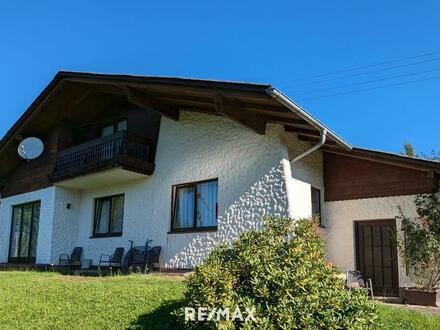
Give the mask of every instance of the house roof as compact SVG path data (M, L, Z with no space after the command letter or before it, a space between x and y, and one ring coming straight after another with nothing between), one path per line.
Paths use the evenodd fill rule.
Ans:
M16 151L18 140L23 137L31 136L44 137L61 121L76 113L77 118L85 119L99 106L108 106L113 102L127 102L154 111L174 120L178 120L180 110L192 111L225 116L260 134L264 134L267 123L278 123L283 125L286 131L297 133L299 140L317 144L320 137L320 127L326 127L304 110L283 96L294 109L276 98L269 96L268 91L274 90L270 84L247 83L227 81L170 77L160 77L60 71L0 141L0 157L7 157L8 161L0 170L0 176L3 175L19 161ZM332 152L350 153L351 146L330 129L325 147ZM423 165L436 166L417 159ZM357 154L362 151L358 147L358 151L352 151Z
M410 157L405 155L392 153L383 151L364 148L355 147L349 152L345 151L326 148L323 149L324 151L329 153L342 155L344 156L373 161L379 162L392 165L420 170L429 171L433 171L440 174L440 162L438 161L423 159L414 157Z
M75 98L87 97L91 90L111 94L126 95L129 101L161 111L163 115L176 119L178 115L178 110L188 110L219 114L230 117L238 121L259 133L264 133L264 127L267 122L276 122L284 124L287 130L297 132L306 141L318 140L319 133L314 126L310 124L309 116L303 109L301 113L294 113L266 94L271 85L265 84L169 77L160 77L74 72L60 71L6 134L0 142L0 152L11 140L15 135L20 134L36 115L40 113L49 101L65 90L72 89L75 84L77 88L82 90L69 96ZM334 133L334 137L329 139L328 145L336 145L343 140ZM68 92L63 95L69 97ZM303 112L307 116L302 116Z

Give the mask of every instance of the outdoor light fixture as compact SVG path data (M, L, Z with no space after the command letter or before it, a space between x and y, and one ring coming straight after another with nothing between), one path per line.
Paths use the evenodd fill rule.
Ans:
M67 203L66 206L67 209L71 209L72 204L71 203Z

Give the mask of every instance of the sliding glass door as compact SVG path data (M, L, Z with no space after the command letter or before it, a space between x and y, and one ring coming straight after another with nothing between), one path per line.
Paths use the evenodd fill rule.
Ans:
M13 206L13 210L11 228L11 234L9 256L9 262L16 263L35 263L36 259L36 255L39 223L40 207L40 201Z

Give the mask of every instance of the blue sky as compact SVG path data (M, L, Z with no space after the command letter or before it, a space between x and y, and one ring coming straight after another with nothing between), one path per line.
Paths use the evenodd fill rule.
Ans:
M410 140L419 152L429 153L433 149L440 150L438 132L440 113L440 6L439 1L236 1L48 1L0 1L0 137L12 125L59 70L193 77L270 83L284 92L354 145L390 151L399 152L404 141ZM375 66L311 79L297 80L367 65ZM386 61L393 61L385 65L376 65ZM353 91L374 88L368 91ZM382 87L402 83L398 86Z

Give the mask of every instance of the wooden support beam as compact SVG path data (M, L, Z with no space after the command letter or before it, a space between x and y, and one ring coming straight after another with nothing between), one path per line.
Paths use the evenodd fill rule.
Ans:
M179 118L179 109L169 104L159 100L158 99L147 94L137 89L127 86L123 88L128 101L145 109L157 112L173 120L177 121Z
M88 89L83 91L71 101L67 107L59 114L59 118L60 120L64 120L70 113L88 97L91 95L94 90L92 89Z
M165 101L169 101L175 103L191 104L196 105L213 107L214 103L211 95L205 93L204 96L188 94L189 93L181 94L174 94L155 92L154 95L157 98ZM284 107L280 105L276 105L265 103L245 102L241 104L246 110L259 111L259 112L275 114L280 113L289 113L290 111Z
M269 102L272 98L262 91L260 87L246 87L243 85L231 87L224 83L211 82L168 78L155 78L113 75L105 75L84 74L80 77L71 76L63 78L63 81L67 81L99 85L116 85L120 87L125 86L128 84L134 88L140 89L147 88L153 93L159 92L162 93L204 95L207 93L215 93L219 90L222 90L222 94L228 97L246 100L246 102L260 102L262 101Z
M298 118L285 117L275 116L267 116L268 121L271 122L288 125L308 126L310 126L310 124L306 121L302 119Z
M317 143L320 141L319 137L313 137L300 134L298 134L298 139L301 141L316 143ZM328 145L336 145L336 142L331 140L328 140L328 137L325 144Z
M320 132L316 130L307 129L298 127L286 126L285 124L284 129L287 132L301 133L300 134L311 136L315 136L319 137L320 136Z
M239 102L233 102L225 100L221 94L217 94L214 99L216 112L237 122L261 135L265 134L266 120L255 112L250 111L245 109Z

